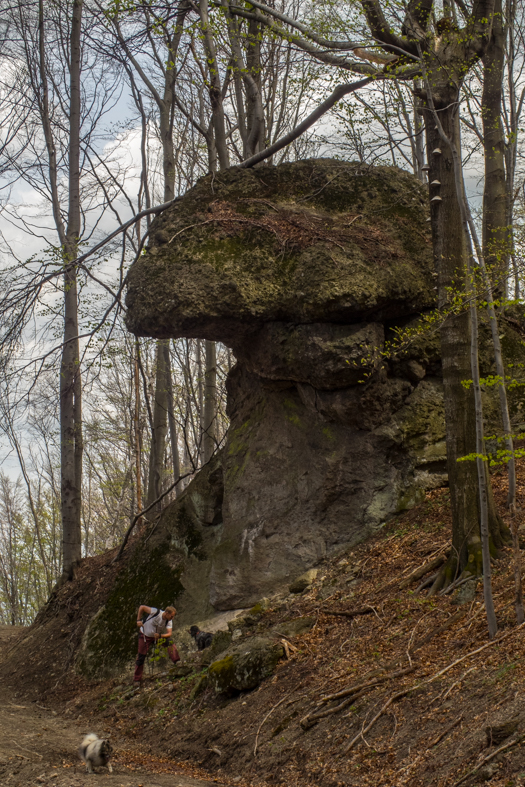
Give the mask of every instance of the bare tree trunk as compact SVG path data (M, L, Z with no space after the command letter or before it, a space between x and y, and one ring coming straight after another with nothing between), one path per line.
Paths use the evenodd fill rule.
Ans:
M198 451L200 460L200 464L202 464L204 460L204 453L203 438L205 429L204 412L204 377L202 359L202 351L201 340L197 338L196 343L197 379L198 384L197 391L197 400L200 430Z
M63 577L70 579L81 556L81 507L82 447L81 379L79 358L77 272L76 267L69 267L68 263L76 258L80 233L80 176L81 74L81 48L82 0L73 0L70 40L69 191L68 219L64 252L66 268L64 276L64 340L61 363L60 386L61 458L61 500L63 543Z
M164 471L164 458L167 430L168 398L166 359L164 347L169 340L158 340L156 347L156 366L155 395L153 413L153 422L149 470L148 491L146 503L146 507L151 506L162 493L162 487ZM160 504L156 510L160 510Z
M424 164L424 126L422 116L422 105L421 100L416 93L413 99L413 111L414 143L415 152L414 159L414 172L417 178L423 183L425 182L425 175L422 168ZM418 93L421 89L420 80L415 80L415 89Z
M483 138L485 169L485 177L483 199L483 254L496 299L505 299L508 291L507 281L510 255L509 227L507 225L507 203L505 161L505 137L501 118L502 110L502 97L505 54L505 33L502 16L502 0L496 0L495 4L491 38L483 59L483 81L482 104Z
M523 94L520 101L517 100L517 82L514 71L516 63L516 33L515 29L516 15L516 0L506 0L506 8L505 17L507 29L507 52L506 63L507 75L508 107L507 140L505 147L506 181L506 224L509 234L510 256L513 270L514 286L514 298L519 300L521 287L519 267L514 248L513 226L514 210L514 188L517 158L518 128L520 114L523 107Z
M177 426L174 411L174 399L171 367L169 347L169 341L164 346L166 373L168 404L168 416L170 436L172 459L174 482L181 476L179 451L178 446ZM177 497L180 488L176 485L175 490L175 497Z
M134 431L135 453L136 498L137 506L137 511L142 511L142 490L141 467L141 447L140 410L140 391L139 368L139 359L138 355L139 351L138 338L135 343L134 380L135 401L134 416Z
M216 447L216 423L217 401L216 376L216 346L215 342L206 340L205 345L205 364L204 407L203 430L203 442L204 462L207 462L212 456Z
M209 79L209 93L212 110L212 119L214 134L214 139L221 170L230 168L229 154L226 142L226 132L221 82L214 40L208 13L208 0L199 0L199 8L203 38L203 44L207 59Z
M493 639L497 631L497 622L495 614L492 590L489 533L487 485L491 483L486 471L483 420L483 411L481 395L478 348L479 344L478 317L474 285L469 282L466 289L470 296L470 310L472 331L471 336L471 367L475 405L476 437L476 463L478 475L480 523L480 530L482 546L483 579L484 599L490 639ZM468 265L468 275L470 280L472 273L472 269ZM465 231L469 232L466 225L466 217L464 217Z

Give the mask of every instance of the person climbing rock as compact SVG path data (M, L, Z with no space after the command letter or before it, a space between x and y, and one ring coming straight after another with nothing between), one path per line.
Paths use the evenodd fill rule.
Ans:
M172 621L176 614L176 609L170 605L164 610L144 605L140 605L137 615L137 624L139 628L138 653L133 683L135 688L140 688L145 659L151 646L159 640L168 648L168 655L174 663L180 659L175 645L169 642L172 632ZM148 616L144 622L143 618L144 614Z

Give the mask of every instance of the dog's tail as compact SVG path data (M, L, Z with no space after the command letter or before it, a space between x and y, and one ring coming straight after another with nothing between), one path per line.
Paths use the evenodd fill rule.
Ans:
M87 749L90 744L98 740L98 736L92 733L85 736L78 750L78 754L80 758L85 761L85 757Z

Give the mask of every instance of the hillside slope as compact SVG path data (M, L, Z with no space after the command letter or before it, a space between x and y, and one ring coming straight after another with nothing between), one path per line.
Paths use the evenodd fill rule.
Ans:
M67 645L74 642L73 634L59 636L72 612L87 581L102 590L109 554L84 562L76 582L62 589L51 608L34 624L43 646L39 658L21 658L23 642L4 659L3 672L23 696L42 698L71 718L81 708L84 716L129 740L143 743L179 761L191 761L224 783L330 787L356 785L452 787L485 783L498 787L525 784L525 716L522 699L525 683L522 642L525 630L515 626L511 550L506 548L494 563L494 594L500 630L494 643L488 641L481 584L468 583L451 594L430 599L416 591L418 581L402 587L411 572L447 548L449 539L448 490L429 492L424 503L387 524L374 538L323 564L314 583L300 595L284 595L270 600L270 608L246 623L246 637L268 631L279 623L310 615L316 621L309 633L287 639L289 658L282 660L273 676L253 691L230 697L217 696L202 680L199 653L188 656L183 669L153 674L140 694L129 691L130 673L118 680L83 682L73 673ZM506 481L501 472L493 477L497 500L502 508ZM523 499L525 468L521 463L519 497ZM353 618L336 612L359 612Z

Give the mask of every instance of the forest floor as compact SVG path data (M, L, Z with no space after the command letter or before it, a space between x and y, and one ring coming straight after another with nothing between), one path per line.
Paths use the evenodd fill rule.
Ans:
M449 490L433 490L422 504L390 521L373 538L321 564L315 582L301 594L275 598L250 633L260 635L284 621L308 615L316 621L309 633L289 639L289 657L281 661L274 675L254 690L231 697L215 696L210 688L196 689L202 674L197 653L187 660L191 670L183 677L168 673L149 676L141 693L130 692L131 674L120 679L86 683L67 666L60 673L59 653L52 662L44 647L39 665L29 656L4 658L4 690L8 684L14 693L2 699L8 727L0 736L25 749L2 745L0 771L6 785L55 784L64 787L84 784L75 752L84 731L111 734L114 744L117 779L100 778L101 785L166 785L216 783L233 786L278 785L298 787L467 787L484 784L493 787L525 787L525 627L515 623L512 550L507 546L493 562L493 590L499 629L495 641L488 638L481 583L471 582L448 594L429 598L416 581L405 582L413 571L446 550L450 542ZM525 548L525 461L519 464L518 523ZM63 632L62 606L66 610L79 587L67 590L49 625ZM506 478L501 471L492 476L499 511L504 512ZM31 761L31 778L46 770L48 782L22 780L33 743L40 762ZM28 710L12 706L32 705L31 722L14 727ZM37 729L49 727L40 739Z

